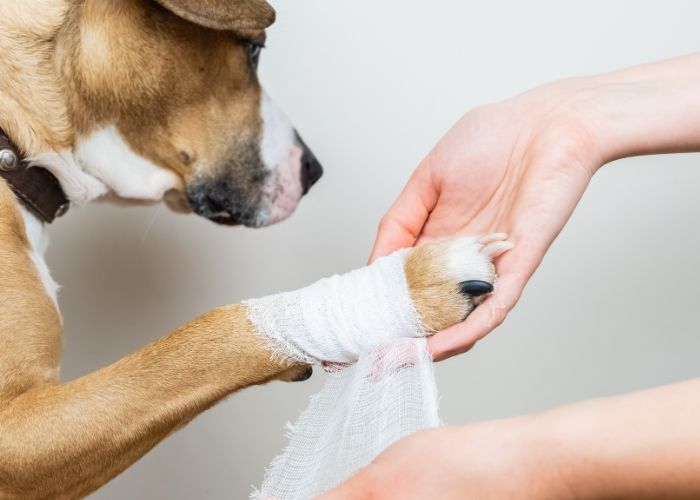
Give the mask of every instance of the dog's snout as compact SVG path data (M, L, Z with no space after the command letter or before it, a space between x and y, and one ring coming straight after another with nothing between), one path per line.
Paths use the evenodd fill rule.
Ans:
M320 163L312 152L307 148L305 148L301 160L302 164L301 167L302 185L304 194L306 194L311 187L320 179L323 173L323 169Z
M313 185L320 179L323 173L323 169L320 163L314 154L297 133L296 138L298 145L302 148L301 166L301 170L300 172L303 194L306 194Z
M219 214L230 213L229 209L226 206L226 201L224 197L223 193L216 191L209 193L205 195L203 202L205 209L212 214Z
M189 187L186 194L189 203L192 209L197 213L217 223L227 225L235 225L241 223L248 225L250 224L248 213L242 209L242 202L233 190L224 182L203 182Z

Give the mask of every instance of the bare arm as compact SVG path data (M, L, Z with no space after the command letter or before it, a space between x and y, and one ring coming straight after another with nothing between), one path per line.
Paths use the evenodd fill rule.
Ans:
M689 381L620 396L588 401L554 410L534 417L528 424L542 447L555 442L562 460L556 468L578 498L700 498L700 392L700 378Z
M602 165L620 157L654 153L700 151L700 53L602 75L554 82L507 100L468 112L441 140L417 169L381 224L372 258L397 248L463 232L481 232L495 226L509 232L516 246L496 263L501 279L495 293L464 322L437 334L429 340L436 360L463 352L500 323L519 298L523 288L574 209L594 173ZM353 498L380 493L383 498L700 498L700 379L617 397L584 402L534 416L426 431L399 442L327 498Z
M371 464L337 489L322 498L330 500L360 498L407 499L513 498L540 500L589 499L700 498L700 379L615 397L586 401L536 415L455 427L444 427L415 434L393 445Z

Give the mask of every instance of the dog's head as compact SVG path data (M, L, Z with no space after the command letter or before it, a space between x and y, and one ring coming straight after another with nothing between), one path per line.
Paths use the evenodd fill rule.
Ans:
M101 181L121 198L153 200L179 192L192 211L218 223L263 226L286 218L321 175L322 167L280 110L261 88L256 71L266 29L274 20L274 10L263 0L85 0L75 3L68 21L58 35L59 65L71 100L70 107L78 133L74 152L84 170Z

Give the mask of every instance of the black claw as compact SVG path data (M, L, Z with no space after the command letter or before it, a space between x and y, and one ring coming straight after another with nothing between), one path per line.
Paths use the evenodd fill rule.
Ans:
M308 379L312 376L313 370L313 368L309 366L309 367L291 380L294 382L299 382L304 381Z
M460 283L459 285L461 293L474 297L476 297L487 294L492 292L494 288L492 284L488 282L480 280L469 280Z

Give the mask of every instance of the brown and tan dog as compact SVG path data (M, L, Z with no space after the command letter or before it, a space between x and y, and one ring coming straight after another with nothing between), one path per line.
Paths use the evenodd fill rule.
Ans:
M220 223L259 226L275 222L289 215L310 185L320 176L320 167L284 117L261 91L255 72L259 48L275 12L262 0L1 0L0 7L0 128L38 165L54 173L69 198L76 204L107 196L138 201L157 201L163 198ZM213 310L116 363L68 383L59 383L62 326L55 300L55 288L43 260L42 223L17 200L4 181L0 182L0 498L75 498L86 494L113 478L168 435L228 395L244 387L274 379L299 380L309 377L311 368L272 359L239 304ZM477 291L458 286L463 277L448 244L417 248L406 254L405 269L414 303L428 329L439 330L462 319L474 307ZM478 272L493 277L493 268L488 264Z
M185 193L188 202L179 205L220 223L261 226L282 220L293 211L304 192L319 178L323 170L288 121L260 87L256 72L260 50L265 40L265 29L274 19L274 10L263 0L5 0L0 3L0 126L33 162L51 171L60 181L69 198L79 204L108 194L129 200L157 201L167 194Z

